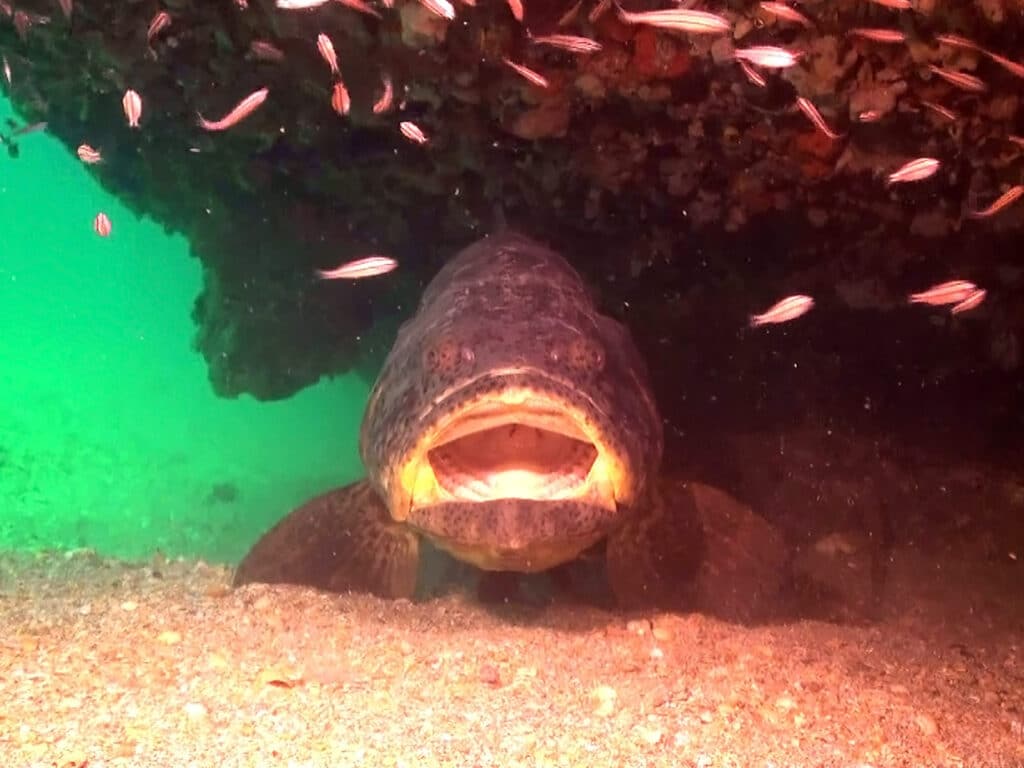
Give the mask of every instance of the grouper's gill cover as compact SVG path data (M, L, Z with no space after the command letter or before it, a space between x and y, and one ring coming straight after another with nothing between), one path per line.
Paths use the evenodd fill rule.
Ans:
M507 232L473 244L450 260L427 287L416 314L402 326L371 395L359 442L368 477L396 520L408 519L418 475L430 450L473 429L472 413L482 422L500 421L498 413L532 405L543 414L555 410L571 415L561 422L577 425L579 445L589 443L614 470L614 501L623 515L637 502L661 462L662 425L648 387L646 369L624 326L598 313L582 279L561 256L523 236ZM510 392L519 392L508 406L501 398ZM507 433L496 430L494 440L502 440ZM452 422L471 426L452 429ZM519 497L514 491L498 496Z

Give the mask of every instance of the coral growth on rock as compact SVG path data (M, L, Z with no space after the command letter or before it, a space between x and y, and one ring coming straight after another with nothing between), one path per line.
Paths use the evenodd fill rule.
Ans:
M718 360L700 378L721 396L742 385L743 371L767 362L749 345L723 352L752 308L780 295L812 289L857 320L820 325L805 338L842 346L889 326L907 291L964 274L990 287L983 322L961 323L952 336L976 370L1013 370L1024 311L1012 296L1024 215L1018 206L982 219L970 216L1022 181L1024 118L1020 104L1022 27L1019 12L995 0L955 6L920 2L905 11L852 0L802 7L809 24L791 23L750 0L707 8L728 21L732 31L708 36L625 22L610 3L526 2L522 21L500 0L456 4L450 21L438 3L369 4L330 2L308 10L284 10L268 0L163 3L172 23L146 39L154 5L77 0L68 19L49 1L20 0L0 14L0 49L10 69L7 92L27 121L41 121L72 150L84 141L102 151L104 162L89 166L101 182L136 210L187 236L205 269L205 289L195 304L196 339L218 393L279 399L320 378L374 362L398 318L410 311L420 286L453 251L501 225L519 226L560 248L592 280L608 310L630 321L654 360ZM386 281L318 282L312 271L369 252L390 253L403 267ZM221 117L248 93L268 87L267 103L228 131L209 133L197 126L196 114ZM801 54L796 66L743 70L734 58L736 48L775 45ZM345 115L332 108L332 75L315 44L319 33L330 35L352 107ZM885 184L889 173L919 155L941 159L941 171L914 184ZM903 339L927 368L941 320L914 322ZM595 53L574 53L536 40L551 33L585 36L602 45ZM141 128L129 129L119 103L127 87L142 95ZM398 129L404 120L422 129L427 143L411 143ZM906 36L898 45L870 38L878 28ZM394 83L393 105L377 111L385 81ZM886 348L862 364L892 363L897 351ZM657 368L654 379L669 388L677 372ZM819 111L821 126L798 107L798 97ZM638 1L625 4L634 12L665 6ZM963 75L980 78L981 88L955 84Z

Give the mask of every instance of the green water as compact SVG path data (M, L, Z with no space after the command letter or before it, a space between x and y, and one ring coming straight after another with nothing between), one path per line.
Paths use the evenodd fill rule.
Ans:
M182 237L168 237L155 221L139 220L105 192L73 153L43 132L21 138L18 159L0 158L0 550L92 548L102 553L127 558L146 558L157 550L226 562L237 560L262 530L310 495L360 476L356 434L367 394L366 384L355 376L319 384L282 403L259 403L247 397L232 401L217 399L208 383L204 361L190 346L194 330L189 314L200 287L200 266ZM114 226L106 240L93 233L92 221L98 211L106 211ZM0 97L0 121L12 115L10 104Z

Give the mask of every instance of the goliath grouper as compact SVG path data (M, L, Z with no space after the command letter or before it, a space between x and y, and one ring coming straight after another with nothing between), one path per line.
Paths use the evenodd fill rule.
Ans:
M331 591L369 591L386 597L412 597L416 592L423 537L461 561L487 571L539 572L566 563L603 542L607 582L621 605L721 603L739 595L743 612L772 581L780 561L778 539L769 526L725 494L697 483L657 483L663 447L662 421L648 385L646 368L625 327L597 311L581 278L561 256L522 235L507 232L472 244L447 263L425 290L418 311L401 328L372 391L361 428L360 448L367 479L320 495L291 513L259 540L237 569L234 583L279 582L308 585Z

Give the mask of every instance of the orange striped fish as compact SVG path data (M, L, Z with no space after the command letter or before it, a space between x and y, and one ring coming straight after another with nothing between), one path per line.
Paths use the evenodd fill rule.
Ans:
M936 103L924 100L920 100L920 104L925 107L931 110L942 117L950 121L955 121L958 119L956 113L948 108Z
M983 51L987 56L1015 76L1019 78L1024 78L1024 66L1018 63L999 55L989 51Z
M366 2L363 0L338 0L339 3L349 8L365 14L374 16L378 18L382 18L380 13ZM392 7L388 4L388 0L385 0L385 7Z
M929 64L928 69L935 74L947 82L963 90L978 93L986 91L987 87L983 81L977 77L961 71L948 69L935 65Z
M130 89L125 92L122 100L122 104L124 112L128 121L129 127L138 128L143 108L142 100L140 96L136 91Z
M613 0L600 0L589 13L587 19L592 24L596 23L607 11L611 7ZM565 26L560 21L559 26Z
M994 215L1018 200L1024 195L1024 185L1019 184L1010 188L987 207L981 210L971 211L967 214L969 218L986 218Z
M317 47L321 56L328 65L334 78L339 76L339 67L336 52L333 43L328 35L321 32L317 38Z
M942 165L938 159L927 157L921 157L906 163L887 177L888 185L922 180L930 177L936 173Z
M102 161L102 157L100 152L89 145L83 143L76 150L77 155L82 162L88 164L94 164Z
M626 24L641 24L658 27L662 29L700 34L719 34L731 31L733 25L725 17L707 12L681 8L639 12L628 12L616 3L619 18Z
M371 255L347 262L335 268L327 270L316 270L317 276L324 280L335 279L345 279L354 280L381 275L393 271L398 265L396 260L390 257L377 255Z
M870 0L873 2L881 6L882 6L897 10L908 10L913 7L911 0Z
M757 327L767 324L783 323L797 318L805 314L813 308L815 302L811 296L797 294L787 297L779 301L763 313L751 315L749 322L751 327Z
M811 101L804 97L798 97L796 103L798 107L813 124L829 138L833 140L842 138L843 134L835 133L828 125L819 111Z
M882 28L854 28L847 31L847 34L877 42L896 44L906 42L906 36L902 31Z
M781 2L766 1L759 3L759 7L766 12L786 21L798 23L805 27L811 27L813 25L810 19L795 9Z
M101 212L95 216L93 224L94 231L101 237L107 237L111 234L112 226L110 219L105 213Z
M960 35L949 33L943 33L935 36L936 41L949 46L973 50L982 50L978 44L971 40Z
M970 297L979 288L973 282L962 280L951 280L933 286L921 292L909 294L908 300L910 304L923 303L935 306L960 303Z
M148 27L147 32L147 45L151 47L156 36L170 25L172 21L171 16L165 11L160 11L155 14Z
M215 121L208 120L198 113L198 125L208 131L222 131L234 126L250 115L260 106L264 103L269 92L268 88L262 88L252 93L236 105L229 113L219 120Z
M537 36L529 35L529 39L533 44L546 45L573 53L586 54L599 52L602 48L602 44L589 38L575 35L556 34Z
M977 289L966 298L951 308L951 314L955 315L975 308L983 302L987 295L986 289Z
M735 49L733 53L734 58L741 60L753 65L768 68L784 68L794 66L803 54L799 52L775 46L753 46L745 48Z
M409 140L422 145L427 144L429 139L419 126L410 121L404 121L399 124L400 132Z
M382 114L388 111L392 105L393 95L393 87L391 79L388 75L382 75L383 90L381 95L374 104L372 108L373 114Z
M331 102L332 107L337 114L344 116L348 114L351 106L351 102L349 93L343 82L339 78L333 86Z
M748 80L757 87L766 87L767 83L766 79L743 60L738 60L738 63Z
M455 17L455 8L449 0L419 0L420 4L428 10L437 15L448 20L453 20Z
M514 71L529 82L541 88L545 88L549 87L549 82L544 76L533 70L523 65L516 63L504 56L503 62Z

